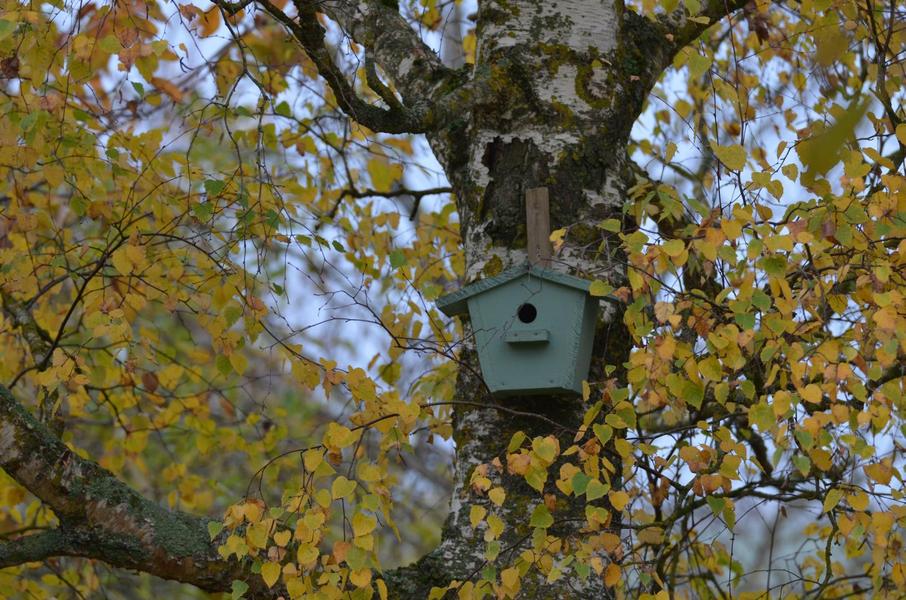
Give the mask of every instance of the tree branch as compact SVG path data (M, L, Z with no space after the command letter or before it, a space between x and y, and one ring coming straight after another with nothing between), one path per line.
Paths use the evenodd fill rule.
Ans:
M79 457L22 406L5 387L0 386L0 468L52 509L60 521L60 528L0 544L0 568L44 559L54 556L77 556L101 560L115 567L139 570L162 578L189 583L209 592L228 591L234 579L246 580L254 597L268 597L272 595L258 575L251 574L249 564L221 558L207 531L207 519L176 511L169 511L148 500L96 463Z
M71 553L71 547L66 535L60 529L53 529L36 534L23 536L8 542L0 543L0 569L32 562L38 562L54 556L67 555Z
M378 65L387 73L401 94L405 103L411 107L432 104L437 98L439 88L456 73L444 66L438 56L423 41L401 15L393 2L374 0L326 0L318 4L321 9L334 20L358 43L365 47ZM310 3L306 0L294 0L297 6Z
M698 13L691 18L683 13L674 13L662 18L661 22L667 29L667 34L672 36L672 40L678 50L695 40L710 27L722 18L727 17L746 6L752 0L706 0Z

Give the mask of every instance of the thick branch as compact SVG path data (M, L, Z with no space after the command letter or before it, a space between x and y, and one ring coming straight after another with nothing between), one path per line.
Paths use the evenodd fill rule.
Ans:
M674 19L676 13L662 19L662 23L667 29L667 33L671 35L676 48L678 50L695 40L710 27L719 20L730 15L746 6L752 0L706 0L698 14L691 18L684 14Z
M72 549L66 536L59 528L39 533L25 536L0 544L0 569L32 562L39 562L51 557L71 554Z
M270 596L260 578L247 571L249 565L221 559L207 533L207 519L176 511L169 511L146 499L94 462L80 458L22 406L5 387L0 386L0 468L50 507L60 520L60 528L0 545L0 568L56 556L78 556L101 560L115 567L139 570L160 577L192 584L204 590L214 592L229 590L234 579L246 580L257 598Z
M376 0L327 0L319 4L319 8L338 23L358 43L368 49L369 54L391 79L402 95L405 103L412 108L436 99L438 87L453 76L454 72L443 65L439 57L426 45L399 12L394 3ZM296 0L297 7L308 2Z
M259 0L258 4L269 14L288 29L296 40L300 43L334 94L340 108L359 123L375 131L390 133L423 132L425 127L422 119L412 111L396 106L386 109L368 103L357 94L341 69L334 61L325 42L325 31L318 20L316 8L319 6L313 2L297 2L298 19L294 20L268 0Z

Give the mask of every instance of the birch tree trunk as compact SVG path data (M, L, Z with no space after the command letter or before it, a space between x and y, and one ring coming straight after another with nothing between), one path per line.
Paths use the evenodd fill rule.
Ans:
M492 87L467 116L428 136L457 194L468 281L489 277L526 260L525 191L536 186L549 188L552 229L567 228L565 242L551 264L555 270L606 280L617 288L624 283L626 266L617 237L598 226L606 219L624 220L622 209L634 177L627 155L627 139L649 88L660 71L659 53L668 54L663 40L645 40L651 31L638 17L623 15L619 3L596 0L482 2L478 18L478 54L474 73L490 75ZM476 503L502 519L507 529L500 545L513 556L534 546L528 518L542 497L520 477L506 473L506 445L518 430L532 436L557 435L562 448L570 444L588 406L578 397L534 396L499 400L506 407L536 413L550 420L519 418L493 408L457 407L455 416L456 476L451 509L438 550L396 579L409 597L425 597L428 587L416 592L415 582L436 585L472 577L487 565L483 530L472 531L469 512ZM589 380L602 380L604 364L621 365L627 361L631 341L616 310L602 303ZM561 578L550 583L536 575L522 581L524 597L610 598L601 577L583 578L567 566ZM476 373L480 373L475 352L464 351L457 389L458 401L494 404ZM584 526L585 502L577 499L572 504L556 506L556 535L573 543ZM500 508L471 489L470 482L477 467L507 491L507 502ZM620 459L610 446L602 450L617 470L611 474L613 489L619 489ZM503 469L487 465L495 457L502 459ZM634 17L639 31L626 29ZM553 480L548 480L545 493L553 492ZM619 524L614 520L609 527L619 533Z

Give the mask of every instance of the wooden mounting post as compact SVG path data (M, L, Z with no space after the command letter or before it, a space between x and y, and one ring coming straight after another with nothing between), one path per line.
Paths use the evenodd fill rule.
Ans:
M527 254L529 262L546 268L551 264L552 248L550 240L550 214L548 189L545 187L526 189Z

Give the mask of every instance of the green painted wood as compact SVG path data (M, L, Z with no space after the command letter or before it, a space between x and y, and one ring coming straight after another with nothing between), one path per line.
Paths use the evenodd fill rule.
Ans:
M600 298L588 295L589 281L534 266L524 265L470 285L438 300L438 308L449 315L469 313L483 377L490 390L497 395L528 395L532 394L581 393L581 383L587 377Z
M449 316L467 313L467 302L470 297L490 289L507 283L526 274L530 274L538 278L568 286L583 291L587 291L591 282L587 280L547 269L529 263L525 263L506 270L495 276L477 281L447 295L440 297L436 302L437 308Z
M550 333L546 330L533 330L531 331L510 331L506 334L505 339L506 342L511 344L518 343L547 343L550 339Z

